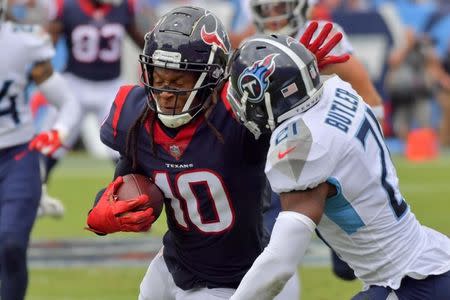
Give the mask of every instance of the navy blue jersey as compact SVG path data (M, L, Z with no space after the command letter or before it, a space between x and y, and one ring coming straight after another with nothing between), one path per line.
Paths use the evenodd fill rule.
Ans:
M189 289L201 286L236 288L246 272L263 249L266 238L262 223L262 205L264 197L270 196L269 187L264 171L265 160L269 141L262 138L256 141L251 133L234 118L227 102L221 99L217 103L207 118L222 136L223 142L207 124L204 116L200 116L171 135L167 131L159 122L155 120L152 132L155 144L153 148L149 122L142 125L139 132L139 143L137 155L138 168L144 175L152 177L166 196L165 208L169 230L164 237L164 258L176 284L183 289ZM146 96L143 88L128 86L120 89L109 115L101 129L101 139L108 146L118 151L125 157L125 144L128 130L146 108Z
M121 56L123 40L126 31L126 27L131 23L134 17L134 6L131 0L124 0L119 6L103 5L96 8L91 0L58 0L58 4L56 20L62 23L68 51L68 59L66 71L74 74L79 77L96 81L113 79L119 77L121 70L121 64L120 60Z

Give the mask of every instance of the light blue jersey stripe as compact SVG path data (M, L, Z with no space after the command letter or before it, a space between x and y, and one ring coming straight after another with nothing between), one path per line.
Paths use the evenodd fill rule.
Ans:
M364 223L353 207L347 199L343 196L341 186L339 182L336 178L330 177L327 182L335 186L337 190L337 195L327 199L326 202L324 211L326 216L334 222L343 230L349 235L355 233L357 230L365 225Z

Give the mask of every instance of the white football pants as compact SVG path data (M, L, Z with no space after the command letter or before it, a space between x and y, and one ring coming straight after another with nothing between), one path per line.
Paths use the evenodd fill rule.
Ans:
M140 285L140 292L138 300L218 300L229 299L236 289L228 288L215 288L211 289L207 288L201 288L189 290L186 291L176 286L163 258L163 249L161 249L151 262L145 275ZM300 287L297 273L288 281L285 287L275 299L276 300L295 300L300 299ZM270 271L266 274L270 276Z

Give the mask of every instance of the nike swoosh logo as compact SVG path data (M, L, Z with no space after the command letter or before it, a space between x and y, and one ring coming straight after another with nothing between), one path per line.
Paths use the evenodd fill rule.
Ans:
M289 148L286 150L282 152L280 152L278 153L278 157L280 160L284 158L287 154L293 151L296 147L297 146L292 146L294 147Z

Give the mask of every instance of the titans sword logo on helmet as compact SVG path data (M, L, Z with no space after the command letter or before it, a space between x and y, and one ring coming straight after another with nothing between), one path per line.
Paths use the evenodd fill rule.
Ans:
M260 102L265 92L269 86L269 78L276 68L275 62L275 58L279 54L270 54L261 60L255 62L251 67L244 70L239 77L238 81L238 85L242 95L245 91L248 95L248 101L255 103Z

